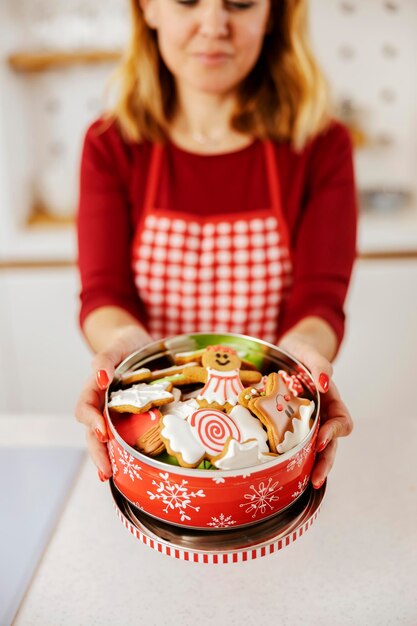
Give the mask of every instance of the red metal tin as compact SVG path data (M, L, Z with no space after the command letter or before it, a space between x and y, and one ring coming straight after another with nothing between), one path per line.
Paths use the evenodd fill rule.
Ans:
M111 479L110 486L116 512L119 519L131 534L147 546L164 555L185 561L209 564L239 563L276 553L303 536L311 527L320 511L326 488L326 481L320 489L313 489L310 485L291 507L267 520L251 526L249 533L246 528L235 528L231 531L226 525L215 532L197 531L164 523L148 516L139 509L131 505L116 488Z
M115 382L122 374L139 367L156 368L173 362L172 357L175 353L221 343L234 347L246 359L253 362L265 373L284 369L301 380L305 389L304 396L314 400L313 425L308 435L299 445L269 462L239 470L201 470L172 466L141 454L130 445L135 439L134 434L129 433L129 427L125 425L122 437L113 422L106 403L105 413L109 435L108 448L113 470L113 481L117 488L129 502L143 510L146 514L170 524L205 530L230 529L255 524L272 516L292 505L307 488L315 457L317 432L319 427L319 395L311 376L304 366L287 354L271 344L240 335L219 335L195 334L154 342L130 356L117 368Z

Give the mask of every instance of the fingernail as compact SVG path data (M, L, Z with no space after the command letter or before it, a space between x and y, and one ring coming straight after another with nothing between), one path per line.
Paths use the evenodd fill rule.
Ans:
M317 489L321 488L325 481L325 478L323 478L320 482L313 485L315 489Z
M100 369L97 373L97 382L100 389L103 390L107 389L109 383L109 379L107 374L105 370L104 369Z
M317 447L317 451L320 452L324 450L328 444L328 439L326 439L320 443Z
M100 469L98 469L98 476L101 482L104 482L108 480L108 479Z
M103 434L99 429L100 428L97 428L94 430L97 440L102 443L106 443L108 440L107 434Z
M324 392L327 392L329 387L329 378L327 374L323 373L321 373L319 377L319 383L321 387Z

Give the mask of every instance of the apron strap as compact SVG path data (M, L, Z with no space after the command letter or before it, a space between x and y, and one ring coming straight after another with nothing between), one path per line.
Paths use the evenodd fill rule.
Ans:
M158 182L163 150L162 144L156 143L151 146L151 155L149 171L147 185L145 193L144 210L144 215L147 215L150 210L154 207L155 203Z
M280 231L282 234L282 242L287 245L287 246L290 251L290 240L287 222L283 212L281 188L279 171L274 147L271 140L267 140L263 142L265 153L270 194L272 202L272 206L278 218Z

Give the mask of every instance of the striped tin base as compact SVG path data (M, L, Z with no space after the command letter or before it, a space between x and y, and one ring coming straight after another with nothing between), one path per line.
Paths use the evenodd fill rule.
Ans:
M311 527L320 511L326 488L326 482L319 490L315 490L310 486L296 503L285 512L249 528L215 531L190 531L186 528L179 528L151 518L139 509L130 505L110 481L117 516L130 533L146 545L162 554L178 559L195 563L222 564L244 562L275 553L297 540Z

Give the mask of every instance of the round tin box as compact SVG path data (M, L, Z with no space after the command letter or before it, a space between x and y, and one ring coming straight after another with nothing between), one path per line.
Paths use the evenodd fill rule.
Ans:
M306 490L314 463L316 441L319 423L320 398L310 373L304 366L289 355L271 344L245 336L232 334L208 334L196 333L153 342L129 356L117 368L114 380L107 392L105 410L109 438L108 449L112 465L114 485L131 504L160 521L178 526L202 530L234 529L264 521L292 505ZM303 386L303 396L315 402L312 427L306 438L293 449L265 463L240 470L217 470L191 469L174 466L144 455L130 445L136 438L134 420L130 423L127 418L122 431L116 428L107 405L111 392L117 388L122 375L139 368L161 369L174 364L174 355L180 352L193 351L215 344L226 345L235 349L241 358L255 365L264 375L282 369L296 376Z

